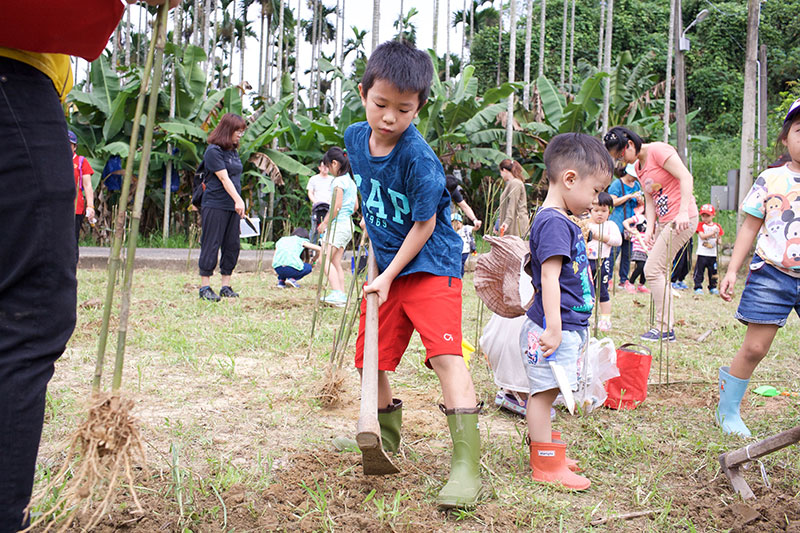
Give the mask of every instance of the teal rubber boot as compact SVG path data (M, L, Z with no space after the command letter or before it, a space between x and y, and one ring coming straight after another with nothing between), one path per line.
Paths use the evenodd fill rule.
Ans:
M439 507L446 509L457 508L471 508L476 506L482 494L482 486L480 476L480 435L478 425L478 415L480 407L472 408L445 410L441 405L440 407L446 415L453 443L453 450L451 462L451 468L449 480L439 493L436 500Z
M393 453L397 453L401 440L400 433L402 422L402 401L398 399L393 399L391 405L386 408L378 410L378 419L381 432L382 446L385 451Z
M719 368L719 391L720 399L716 410L715 417L717 422L722 428L724 433L730 434L734 434L745 437L750 437L751 433L740 417L740 403L748 386L749 380L739 379L729 374L730 367L725 366Z

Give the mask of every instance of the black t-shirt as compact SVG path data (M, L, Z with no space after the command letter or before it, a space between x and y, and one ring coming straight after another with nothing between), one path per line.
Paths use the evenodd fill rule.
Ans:
M210 144L204 155L204 166L209 173L206 179L206 189L203 195L202 206L234 211L234 201L222 185L215 172L222 170L227 170L228 175L237 192L241 195L241 177L243 166L237 150L224 150L218 145Z

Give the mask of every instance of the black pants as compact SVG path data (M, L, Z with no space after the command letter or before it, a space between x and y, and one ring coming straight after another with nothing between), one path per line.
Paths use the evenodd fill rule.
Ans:
M708 286L709 290L717 288L717 262L715 256L708 256L698 255L696 261L694 276L694 289L702 288L703 281L706 269L708 271L709 281Z
M645 260L635 260L635 268L630 278L629 279L630 283L635 284L637 279L639 279L639 284L643 285L646 283L646 279L644 273Z
M690 260L692 253L693 244L691 239L684 245L675 257L673 261L673 269L671 278L671 282L683 281L691 269Z
M217 264L217 258L221 249L220 270L220 275L230 275L237 264L240 248L240 217L235 212L211 207L201 207L201 214L202 221L201 250L198 264L200 276L212 276Z
M54 371L54 362L60 357L74 328L76 319L76 243L74 233L74 183L71 154L63 111L50 79L34 68L13 60L0 57L0 226L0 533L17 531L22 523L22 514L31 494L37 454L43 423L46 387Z
M81 214L75 214L75 230L76 252L76 263L79 258L79 249L78 245L83 222L85 215Z
M589 263L593 278L593 282L597 288L598 273L597 271L598 261L603 261L600 265L601 271L601 276L599 286L599 291L598 302L606 302L610 300L610 297L608 287L611 276L611 264L608 258L604 259L589 259Z

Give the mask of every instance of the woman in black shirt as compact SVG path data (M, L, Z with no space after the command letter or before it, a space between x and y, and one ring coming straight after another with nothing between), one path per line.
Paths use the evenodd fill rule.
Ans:
M209 134L208 145L203 162L208 174L205 181L206 187L202 197L201 214L202 229L200 258L198 263L201 280L199 295L202 300L219 301L220 297L239 297L230 286L231 274L237 263L240 247L239 221L244 215L244 203L241 197L241 178L243 167L237 151L240 139L244 133L246 124L243 118L235 114L227 113L222 118L216 128ZM219 296L210 288L210 278L217 264L217 257L221 249L220 270L222 285Z

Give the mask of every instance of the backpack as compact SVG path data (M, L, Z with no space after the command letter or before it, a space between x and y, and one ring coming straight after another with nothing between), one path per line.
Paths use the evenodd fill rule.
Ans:
M206 188L206 181L208 173L203 162L201 162L194 175L192 183L192 195L191 202L198 210L201 208L202 198Z

